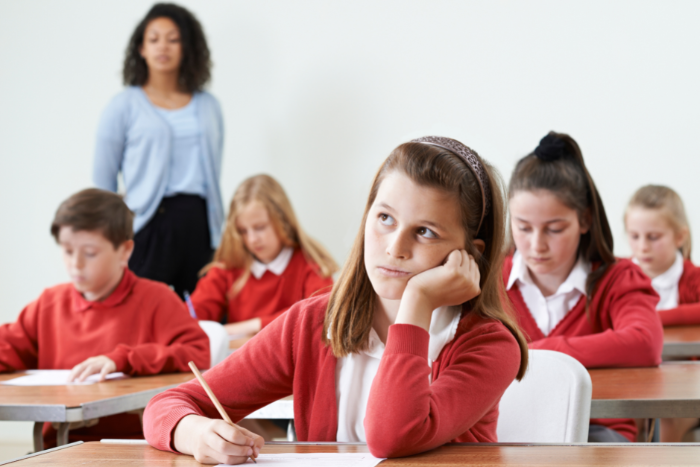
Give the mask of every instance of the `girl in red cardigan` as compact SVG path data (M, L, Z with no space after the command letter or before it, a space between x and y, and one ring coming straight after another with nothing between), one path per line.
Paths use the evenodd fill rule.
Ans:
M269 175L258 175L246 179L237 189L232 199L225 229L220 246L215 253L213 262L205 267L206 275L200 280L191 298L198 319L226 322L225 327L230 335L246 335L255 334L295 303L322 290L329 290L332 286L332 275L339 267L320 243L306 235L298 222L290 202L280 184Z
M509 188L510 225L515 252L505 263L503 278L520 325L528 336L529 348L561 351L577 359L587 368L653 366L660 364L663 340L661 325L654 308L658 300L649 280L638 267L628 260L614 258L613 253L613 239L603 205L595 185L585 165L578 145L569 135L551 132L541 140L534 152L519 161L511 177ZM637 428L633 420L590 420L589 441L596 442L635 440Z
M362 225L348 259L332 292L299 302L221 364L204 375L234 422L277 399L293 394L296 431L299 441L365 441L376 457L406 456L432 449L450 441L495 442L499 399L515 377L522 378L527 362L526 343L514 322L502 309L500 271L504 233L504 209L499 180L491 167L469 148L452 139L427 136L398 146L382 165L372 185ZM263 439L239 427L223 423L200 385L195 380L152 398L143 418L147 441L157 448L190 454L204 463L243 463L247 456L257 456Z
M683 203L679 195L669 187L649 185L641 188L634 194L628 205L625 215L625 226L634 261L652 281L652 285L661 298L656 309L664 326L700 324L700 270L690 261L691 243L690 230ZM661 442L680 442L687 431L698 426L698 418L678 418L676 419L662 419L661 424Z

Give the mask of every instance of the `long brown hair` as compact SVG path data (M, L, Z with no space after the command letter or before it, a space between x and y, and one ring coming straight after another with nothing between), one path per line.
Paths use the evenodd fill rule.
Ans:
M683 202L679 195L672 189L666 186L654 185L647 185L638 189L629 202L624 217L625 223L630 208L637 207L653 210L658 210L667 220L676 234L684 230L686 231L686 238L680 248L683 258L689 260L691 255L691 250L692 244L689 224Z
M578 255L591 263L599 262L600 266L588 275L586 283L587 307L595 291L599 280L616 260L613 253L613 237L603 204L595 184L585 165L580 147L572 137L563 133L551 132L543 138L535 151L521 159L517 164L510 179L508 195L509 200L517 191L528 191L547 190L556 196L563 204L577 212L580 221L584 222L590 215L590 224L588 232L580 236ZM512 231L510 237L513 246Z
M324 323L324 342L329 344L335 356L340 357L366 349L375 311L376 295L368 276L364 262L364 228L370 208L374 202L381 183L388 174L398 170L419 185L438 188L455 195L459 201L463 226L466 233L465 250L477 260L481 276L480 283L481 293L467 304L475 314L501 321L511 332L520 346L521 362L518 379L522 378L527 367L528 353L527 343L513 318L504 311L502 303L503 285L501 277L504 237L504 212L502 183L495 169L479 158L489 178L491 208L484 218L480 231L475 233L482 214L482 195L476 178L463 159L446 149L421 143L409 142L395 148L382 165L374 178L360 228L349 256L331 293ZM478 238L485 242L485 250L481 254L475 247L473 241Z
M236 218L243 208L253 201L258 201L266 208L275 232L284 246L301 249L308 260L318 265L321 276L328 277L338 270L337 264L325 248L317 241L306 234L299 224L289 199L280 184L269 175L259 174L244 180L234 193L221 242L214 255L213 261L203 268L202 275L214 266L226 269L244 269L243 273L234 283L229 293L229 299L235 296L242 288L248 280L254 256L248 251L236 226Z

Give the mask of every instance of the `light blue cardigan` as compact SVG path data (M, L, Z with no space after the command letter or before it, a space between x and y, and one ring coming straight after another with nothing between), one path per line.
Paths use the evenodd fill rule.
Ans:
M125 202L135 214L134 231L137 232L145 226L155 213L165 193L172 154L171 148L173 137L169 125L158 113L140 87L130 86L113 98L103 113L98 127L93 176L94 183L99 188L116 192L118 172L122 172L126 190ZM223 143L223 121L219 104L213 96L206 92L198 92L192 96L196 99L200 127L202 131L201 148L203 157L207 189L206 199L212 248L216 248L220 241L224 218L224 213L219 184Z

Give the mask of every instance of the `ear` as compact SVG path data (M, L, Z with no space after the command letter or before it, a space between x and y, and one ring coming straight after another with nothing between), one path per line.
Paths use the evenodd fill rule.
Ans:
M686 226L681 229L676 233L675 238L675 244L676 248L681 248L682 246L686 241L689 235L689 230Z
M119 250L121 250L120 255L120 262L125 269L128 265L128 262L133 252L134 248L134 240L128 240L118 247Z
M485 250L485 242L481 239L474 239L472 243L477 250L478 250L480 254L483 254Z
M592 216L591 209L587 208L583 214L579 219L580 227L580 234L583 235L589 232L592 222Z

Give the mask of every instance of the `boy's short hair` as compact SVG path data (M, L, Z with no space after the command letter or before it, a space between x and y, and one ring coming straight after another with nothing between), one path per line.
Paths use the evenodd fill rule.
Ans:
M112 243L116 249L126 241L133 239L133 223L134 215L120 196L112 192L94 188L89 188L74 194L62 203L57 210L51 226L51 233L57 242L59 241L59 232L61 227L69 226L75 231L100 231L104 237Z

